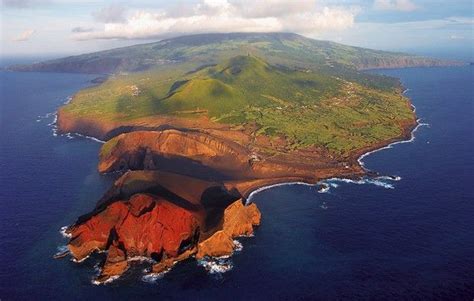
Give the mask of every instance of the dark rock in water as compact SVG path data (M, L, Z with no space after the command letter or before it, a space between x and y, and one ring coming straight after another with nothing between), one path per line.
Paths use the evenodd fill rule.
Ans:
M63 258L70 254L69 250L65 250L67 251L57 253L54 255L53 256L54 259L58 259Z

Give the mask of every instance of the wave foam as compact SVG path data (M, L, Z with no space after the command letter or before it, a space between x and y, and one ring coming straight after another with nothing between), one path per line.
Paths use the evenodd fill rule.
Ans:
M59 245L61 246L57 246L57 251L54 255L53 257L56 258L60 258L65 256L69 254L69 249L67 245Z
M412 130L411 134L410 139L399 141L394 142L389 144L388 145L372 151L370 151L361 155L357 160L361 167L365 169L366 170L368 170L365 166L364 162L362 160L369 155L386 149L390 149L394 146L400 144L410 143L414 142L416 138L415 134L420 127L425 126L429 127L430 125L426 123L421 122L421 119L417 119L417 126ZM414 108L413 112L416 112L416 108L413 104L412 107Z
M46 125L51 126L56 126L56 125L58 118L57 114L54 114L54 116L53 120L49 123Z
M332 178L322 181L321 183L326 185L328 188L327 192L331 187L336 189L339 185L336 183L343 183L360 185L369 184L381 187L387 189L395 189L394 185L387 181L400 181L402 177L398 176L380 176L375 178L365 177L356 180L343 178Z
M106 141L101 140L91 136L84 135L77 133L71 132L66 134L71 135L72 135L83 138L95 141L96 142L102 143L102 144L106 142Z
M59 231L64 238L71 238L72 236L72 234L67 233L67 228L68 230L69 226L64 226L60 228L60 231Z
M68 96L64 102L63 101L63 105L67 105L68 104L72 101L73 97L74 96Z
M233 269L233 264L228 255L224 257L206 257L200 260L198 260L198 265L204 268L209 274L213 275L220 276L224 273L229 271Z
M153 283L164 277L171 269L172 268L169 268L159 273L150 273L149 274L147 270L143 270L145 271L143 272L148 274L143 275L141 278L142 281L145 282L149 283Z
M76 263L81 263L85 261L86 260L91 257L91 255L95 253L98 254L106 253L109 251L105 250L101 250L97 249L93 251L92 250L90 254L83 258L79 260L74 258L73 258L70 260Z
M321 186L319 190L318 189L318 193L325 193L329 192L330 188L330 186L328 184L321 182L320 185Z
M72 258L71 261L73 261L75 263L81 263L88 259L90 256L91 255L87 255L87 256L79 260L75 258Z
M251 198L252 200L253 196L263 191L276 187L284 186L299 185L308 186L313 187L319 185L317 184L311 184L303 182L285 182L283 183L279 183L261 187L251 192L247 198L246 204L252 203L251 202Z
M38 116L38 118L35 122L40 122L43 120L41 119L46 119L50 118L54 116L54 118L46 125L52 128L52 133L54 137L61 136L65 137L69 139L73 139L77 137L79 137L92 140L96 142L103 143L105 143L105 141L98 139L94 137L85 135L78 133L72 132L64 133L60 135L58 133L58 128L57 124L58 118L57 111L53 112L51 112L41 116ZM72 99L74 97L71 96L70 95L64 103L64 104L68 104Z
M233 240L234 246L234 250L235 252L239 252L243 250L243 246L242 243L241 243L237 240Z
M95 285L104 285L109 284L116 280L120 278L120 276L112 276L107 279L108 280L103 281L99 281L96 279L91 280L91 283Z
M148 257L142 256L133 256L135 257L128 258L127 261L132 262L136 261L141 262L145 262L154 264L156 261Z

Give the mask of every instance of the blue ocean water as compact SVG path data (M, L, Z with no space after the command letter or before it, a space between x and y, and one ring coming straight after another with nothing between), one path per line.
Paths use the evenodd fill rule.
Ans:
M52 135L50 123L54 117L45 114L52 112L77 90L86 86L94 76L45 73L22 73L0 72L0 300L65 299L87 300L132 299L267 299L375 299L379 300L408 299L471 300L474 296L474 190L472 178L474 174L474 114L473 67L389 70L376 72L401 78L423 122L429 124L418 129L414 143L400 144L364 158L366 167L386 175L401 176L401 181L384 181L387 187L334 182L328 193L319 193L315 187L299 185L283 186L263 191L252 197L263 213L262 223L254 237L240 239L244 248L232 258L233 269L221 275L209 275L192 260L181 263L161 279L151 283L142 281L138 273L133 273L108 285L98 286L91 284L97 257L78 265L66 259L55 260L51 257L66 241L59 233L60 227L73 222L77 216L89 211L114 179L96 173L97 155L100 145L92 140Z

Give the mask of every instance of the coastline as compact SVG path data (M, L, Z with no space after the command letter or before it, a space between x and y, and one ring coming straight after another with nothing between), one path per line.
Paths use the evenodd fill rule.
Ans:
M82 77L63 75L67 91L59 90L54 84L58 78L39 73L33 78L48 78L42 85L43 89L29 89L29 74L16 74L12 79L21 84L2 101L19 113L4 117L11 120L2 132L10 152L4 156L4 165L15 174L4 183L4 195L17 200L13 206L6 206L3 219L5 240L3 297L27 299L80 295L86 299L140 298L144 296L209 299L230 296L245 299L255 296L292 299L296 296L312 298L346 297L356 295L370 298L410 296L429 299L435 295L468 298L474 288L469 286L474 265L468 260L473 241L469 226L474 210L469 198L474 192L468 182L474 167L471 155L473 137L468 134L473 118L469 113L471 107L470 68L380 71L384 74L401 78L404 86L412 89L407 95L416 107L418 118L431 126L421 126L415 133L415 141L369 155L362 159L366 167L383 175L397 175L402 177L401 181L380 180L393 185L393 190L370 184L356 184L330 180L328 193L318 192L319 186L297 185L276 187L253 195L252 200L261 210L262 220L253 237L236 238L245 248L225 261L232 264L228 272L212 274L192 258L177 264L167 273L143 278L141 273L149 263L131 263L131 270L111 283L98 285L91 284L106 253L95 254L81 263L72 262L69 255L60 260L51 258L60 246L66 247L69 240L58 232L61 226L72 224L79 215L89 212L119 174L101 175L96 171L97 154L101 144L79 137L53 136L50 124L54 116L35 121L36 117L55 111L82 81ZM33 142L33 150L22 143ZM357 279L344 283L339 280L352 278ZM31 98L22 95L31 90Z
M264 186L255 186L248 194L248 203L250 204L253 196L261 192L275 187L297 185L301 185L314 187L321 186L318 192L325 192L330 188L325 186L327 181L337 180L346 181L353 183L368 184L372 184L374 183L369 181L361 183L363 176L353 174L353 176L341 177L334 177L322 178L315 183L308 182L302 181L291 181L279 183L272 184ZM419 118L416 125L410 132L410 137L407 139L396 139L392 142L388 142L383 146L369 150L358 157L357 162L359 163L360 167L364 169L367 173L371 173L372 171L366 168L363 159L368 156L372 154L386 149L390 149L394 146L399 144L410 143L414 141L416 137L415 134L418 129L423 126L428 126L429 124L420 122L421 119ZM401 178L398 177L374 175L370 178L377 179L385 179L393 181L397 181ZM354 176L359 176L359 179L354 180Z
M357 160L361 167L365 169L367 171L371 171L365 167L365 164L362 160L369 155L386 149L390 149L395 145L399 144L410 143L414 141L416 137L415 134L418 129L423 126L430 126L428 125L430 124L421 122L421 118L416 119L416 126L412 129L410 133L410 137L407 139L394 141L382 147L369 151L368 151L360 156Z
M257 180L255 184L251 185L242 191L242 196L250 200L253 196L259 192L275 187L287 185L304 185L315 186L319 185L326 180L335 179L350 179L348 180L360 179L367 175L375 177L377 174L370 174L374 172L366 168L363 159L369 155L383 150L392 148L394 145L412 142L415 138L414 133L422 126L426 126L429 124L422 123L420 118L417 118L415 123L404 129L403 134L398 137L393 138L387 141L380 142L374 145L355 152L355 155L351 155L350 161L355 160L359 167L364 171L361 173L342 173L338 175L309 179L298 177L268 178ZM96 137L96 134L88 135L89 130L100 134L99 137L105 136L108 134L104 131L104 127L95 127L94 123L84 127L80 126L76 130L74 127L82 123L82 119L72 124L75 126L67 126L64 130L64 123L60 122L66 118L59 118L61 115L61 108L59 108L55 115L55 120L49 124L55 127L54 133L56 136L58 132L65 136L72 135L82 138L88 139L103 144L107 142L106 139L102 140ZM412 108L412 112L416 117L416 108L410 101L409 104ZM73 97L68 97L66 104L73 100ZM408 87L401 93L404 94L409 91ZM117 135L122 132L116 131ZM85 119L86 125L88 122Z
M177 135L178 130L152 130L144 131L136 126L118 126L117 123L102 124L98 121L72 118L64 114L63 107L59 108L51 125L56 127L56 131L69 137L73 135L102 143L106 142L98 138L105 138L112 131L121 143L112 143L113 151L107 150L107 156L112 156L113 160L100 155L99 172L104 173L123 170L134 170L146 172L150 165L152 170L158 170L151 154L154 146L153 151L165 157L176 155L191 161L200 158L197 162L208 168L234 176L234 180L222 180L222 184L228 192L237 192L242 203L248 208L256 205L251 201L258 193L275 187L293 185L320 186L319 193L326 192L332 187L338 187L334 182L340 181L361 184L371 183L388 188L394 188L381 180L399 181L397 177L380 176L364 167L363 159L372 153L389 148L396 144L414 141L414 133L423 123L416 116L416 108L408 98L406 106L411 106L414 118L400 124L402 131L401 135L357 151L342 160L335 160L329 164L318 167L296 161L285 161L284 157L279 160L266 160L253 162L249 160L251 152L241 145L233 146L235 142L213 135L207 131L183 132ZM77 241L77 233L81 233L79 229L115 205L114 197L124 202L148 191L147 185L136 184L128 196L119 194L114 196L113 190L126 191L131 187L114 187L105 194L92 212L81 217L62 234L73 235L68 244L69 252L75 262L81 262L88 258L91 253L87 253L87 239L93 239L94 233L88 234L89 238L83 238ZM101 269L98 277L94 280L94 284L106 284L120 277L127 269L136 256L150 256L141 253L127 259L127 248L119 252L118 246L114 244L111 251L107 252L107 259ZM199 240L199 249L205 248L200 244L206 243L213 247L206 247L208 254L215 254L212 248L222 249L223 245L227 245L227 252L219 251L219 256L210 255L210 261L222 255L231 256L236 246L234 242L229 243L217 238L222 231L222 220L211 230L201 232L204 238ZM166 189L196 206L202 206L198 197L202 184L190 184L200 188L194 188L185 193L179 183L169 184L178 180L172 176L166 180L151 180ZM166 272L178 261L188 258L198 250L198 245L196 241L192 249L178 256L156 261L149 275ZM201 155L215 153L208 158L196 157L193 152L183 151L179 145L192 149ZM188 143L197 140L212 147L208 150ZM106 252L109 247L96 246L90 252ZM171 137L179 136L181 140L165 140L159 142L160 136ZM122 140L135 135L139 138L128 142ZM223 160L220 165L212 160L220 156ZM120 178L114 185L126 185ZM212 213L208 214L213 219L219 218ZM226 155L232 154L233 159L226 159ZM147 141L153 141L153 146L148 146ZM122 258L119 263L112 263L118 258ZM166 149L159 149L163 145L168 145ZM239 236L231 234L231 240ZM247 166L240 172L235 170ZM197 175L188 173L189 178ZM230 206L223 201L222 206ZM254 233L251 225L249 233ZM121 130L127 134L119 135ZM181 173L175 169L170 172ZM199 176L194 180L202 181ZM169 145L178 145L175 149ZM139 149L126 147L130 145ZM153 136L153 131L159 136Z

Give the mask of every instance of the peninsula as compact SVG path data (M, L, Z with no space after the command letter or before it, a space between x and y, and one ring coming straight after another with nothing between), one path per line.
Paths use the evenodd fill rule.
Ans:
M461 63L347 46L330 42L313 40L292 33L235 33L185 36L162 41L11 68L18 71L80 72L108 74L108 78L91 87L78 92L71 101L58 110L57 126L62 133L73 132L107 141L100 150L98 169L101 173L117 172L120 176L91 212L80 217L65 232L71 237L68 245L70 254L76 261L82 261L95 252L108 251L97 282L103 283L122 275L136 258L146 258L150 263L150 273L162 273L178 262L192 257L199 258L231 255L236 247L235 237L251 234L262 218L256 205L247 203L248 195L257 188L278 183L295 182L316 183L323 179L334 177L363 177L369 173L357 162L360 155L395 141L409 138L417 122L410 101L402 94L403 88L397 79L361 72L365 69L378 68L457 65Z

